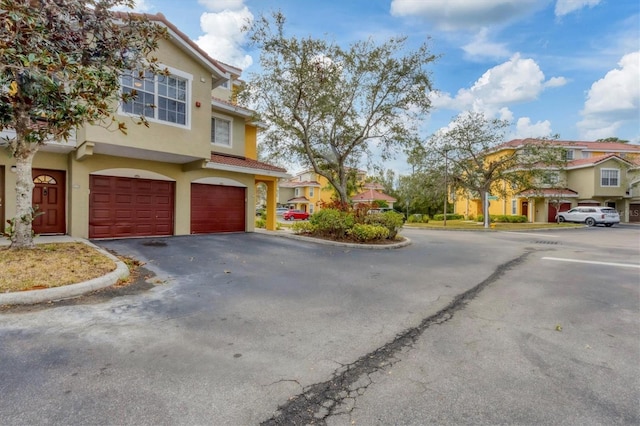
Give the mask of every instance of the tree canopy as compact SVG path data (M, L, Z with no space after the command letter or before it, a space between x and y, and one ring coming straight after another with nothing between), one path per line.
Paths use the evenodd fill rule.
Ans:
M429 94L431 83L426 66L435 60L425 44L414 51L407 51L404 38L391 38L379 45L371 39L354 43L345 49L334 42L311 38L286 37L285 32L285 18L281 13L276 13L269 17L262 16L249 31L250 40L261 49L261 73L250 75L246 86L239 96L258 111L261 119L269 125L262 142L271 152L312 169L329 180L336 190L342 203L348 203L348 170L358 168L363 159L379 154L381 158L386 158L417 136L417 121L423 119L430 107Z
M562 148L554 146L550 141L543 139L533 139L524 146L510 147L503 145L506 133L510 125L509 121L487 118L482 113L466 112L456 117L447 128L434 134L428 142L429 153L446 159L453 188L464 190L483 200L483 205L486 206L486 195L506 196L510 191L522 191L533 188L548 174L551 169L556 169L563 163ZM488 226L489 214L484 210L485 226Z
M143 15L114 12L116 6L133 7L133 0L0 0L0 13L2 20L0 31L0 131L7 129L16 133L1 142L16 160L17 175L16 196L16 216L10 221L9 234L14 248L33 247L32 224L33 219L31 166L33 158L41 145L50 140L67 140L77 128L87 123L107 126L113 123L120 131L126 131L126 124L117 120L113 113L119 102L131 100L137 93L121 94L119 78L123 71L130 70L144 75L145 70L161 72L150 53L157 48L158 41L167 34L161 27L145 19Z

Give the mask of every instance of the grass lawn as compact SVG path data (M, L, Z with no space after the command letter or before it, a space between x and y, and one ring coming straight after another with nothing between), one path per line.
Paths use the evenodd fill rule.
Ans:
M406 223L404 227L409 228L442 229L461 230L484 230L483 224L474 221L458 220L447 220L446 228L444 225L444 221L438 221L430 220L429 223ZM561 223L560 224L554 223L492 223L493 228L489 229L500 230L506 230L510 231L515 230L552 229L571 228L577 228L584 227L584 224Z
M83 243L51 243L51 244L38 244L35 249L10 250L9 248L0 248L0 293L55 287L77 283L102 276L116 269L115 262L91 247Z

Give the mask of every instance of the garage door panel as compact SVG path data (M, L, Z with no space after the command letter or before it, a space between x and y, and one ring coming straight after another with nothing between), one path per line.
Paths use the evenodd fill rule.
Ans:
M244 232L246 227L245 216L245 207L246 189L241 187L233 187L214 185L192 184L191 205L191 233L241 232Z
M89 238L96 238L173 235L174 207L174 201L175 186L174 182L109 176L91 176L90 183L90 201Z

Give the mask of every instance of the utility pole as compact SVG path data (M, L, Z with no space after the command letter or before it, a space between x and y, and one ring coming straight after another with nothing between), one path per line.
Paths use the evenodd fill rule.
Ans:
M445 190L444 193L444 209L443 207L444 215L444 219L443 226L446 227L447 221L447 214L448 192L448 181L447 183L448 177L448 151L446 148L444 152L445 154L445 164L444 185Z

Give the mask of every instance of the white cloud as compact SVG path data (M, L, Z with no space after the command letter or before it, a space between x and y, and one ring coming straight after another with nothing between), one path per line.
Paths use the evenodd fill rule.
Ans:
M146 0L136 0L134 3L134 7L130 8L125 6L119 6L112 9L118 11L131 12L136 12L143 13L148 12L152 9L152 5Z
M586 7L593 7L599 4L601 0L558 0L555 7L555 16L563 16L580 9Z
M565 83L565 79L561 77L555 77L545 81L545 76L536 62L529 58L521 58L518 53L509 60L488 70L468 89L460 89L454 97L447 93L437 93L432 97L433 107L438 108L452 109L461 111L470 110L484 113L490 116L495 116L507 105L531 101L535 100L546 87L556 87Z
M393 0L391 4L391 14L395 16L415 16L431 22L440 29L447 30L456 30L461 29L474 30L484 27L512 21L545 6L550 0L451 0L445 1Z
M547 137L552 135L551 123L547 120L531 123L530 117L522 117L517 120L516 125L515 133L513 137L515 139L534 138Z
M201 3L214 4L218 4L223 3L234 6L241 5L239 9L232 10L227 8L218 12L207 12L202 14L200 20L201 29L205 34L199 37L195 42L212 57L225 63L245 69L250 66L253 61L250 55L246 54L242 48L245 39L245 35L242 31L242 27L253 20L253 15L246 6L242 6L242 1L210 1L201 1Z
M462 48L470 59L481 58L490 58L492 59L508 57L510 54L508 50L505 46L505 44L491 42L487 40L488 36L488 28L482 28L476 35L473 40Z
M198 3L205 7L208 10L214 12L220 12L226 10L238 10L244 8L244 0L198 0Z
M578 128L584 138L591 139L614 136L617 130L625 124L634 123L637 128L640 123L640 81L638 77L640 73L640 50L623 56L618 63L618 68L611 70L601 79L593 83L587 94L584 108L581 112L583 118L578 124Z

